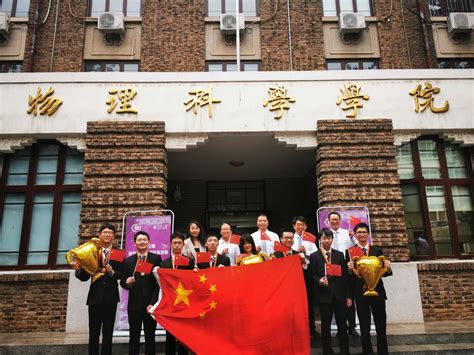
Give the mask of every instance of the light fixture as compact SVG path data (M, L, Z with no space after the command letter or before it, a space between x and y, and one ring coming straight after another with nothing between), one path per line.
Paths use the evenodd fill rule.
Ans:
M244 161L238 160L231 160L230 162L229 160L229 165L233 166L234 167L240 167L244 165L245 164Z

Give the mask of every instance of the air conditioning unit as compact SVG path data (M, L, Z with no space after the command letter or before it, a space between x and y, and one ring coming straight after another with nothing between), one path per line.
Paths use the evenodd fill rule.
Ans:
M125 30L124 18L124 14L120 12L116 13L106 12L102 12L104 13L99 13L98 20L98 30L106 34L111 33L123 33Z
M340 33L343 37L346 34L355 33L359 33L366 28L365 19L364 15L362 14L351 12L341 12L339 16L339 27Z
M5 39L7 39L8 34L9 30L10 20L8 14L5 12L0 12L0 36L4 38Z
M220 28L222 33L225 34L235 34L236 32L237 20L235 13L228 13L224 14L221 14L220 19ZM243 14L239 14L238 19L238 24L240 32L241 34L245 28L245 21L244 16Z
M452 37L457 34L462 33L468 33L474 29L474 13L469 13L453 12L449 14L447 21L448 32L451 38Z

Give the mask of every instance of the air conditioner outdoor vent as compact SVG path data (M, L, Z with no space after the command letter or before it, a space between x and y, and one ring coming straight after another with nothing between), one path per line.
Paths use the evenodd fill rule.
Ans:
M351 12L341 12L339 16L339 26L340 34L343 36L350 33L359 33L366 28L365 19L364 15L362 14Z
M449 14L447 21L448 32L451 38L458 34L471 32L474 28L474 13L453 12Z
M120 12L116 13L107 12L99 13L98 20L98 29L104 33L122 33L125 31L124 18L124 14Z
M10 22L8 14L5 12L0 12L0 37L2 37L2 39L6 40L9 32L9 28Z
M223 33L227 35L228 34L235 34L236 32L237 20L235 13L228 13L224 14L221 14L220 19L220 28L222 32ZM238 19L238 24L240 32L241 34L245 28L245 21L244 16L243 14L239 14Z

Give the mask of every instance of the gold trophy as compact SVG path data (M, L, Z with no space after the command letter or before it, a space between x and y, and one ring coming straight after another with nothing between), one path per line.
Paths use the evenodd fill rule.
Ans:
M363 256L361 257L355 256L351 259L354 261L354 267L353 271L356 276L364 279L366 288L367 289L363 295L366 296L376 296L380 295L375 291L375 289L380 279L388 270L384 265L385 256Z
M71 265L77 262L79 263L81 268L89 274L91 275L92 284L106 273L99 272L99 262L101 247L101 243L100 239L96 238L92 238L90 241L83 244L74 249L71 250L66 253L66 260L69 265Z
M236 257L235 264L238 266L243 265L247 265L259 263L270 259L270 258L266 253L262 252L261 252L256 255L252 255L245 257Z

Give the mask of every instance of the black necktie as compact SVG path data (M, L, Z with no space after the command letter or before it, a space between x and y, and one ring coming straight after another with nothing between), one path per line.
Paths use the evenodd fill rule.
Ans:
M108 249L104 249L103 251L104 259L104 265L107 265L108 263L108 257L109 251Z
M330 262L330 258L331 256L330 252L326 252L327 262Z
M139 259L141 260L139 261L144 261L145 259L145 255L140 255Z
M364 246L362 249L364 256L367 256L367 250Z
M215 260L215 256L211 256L211 259L210 259L212 266L214 264Z

